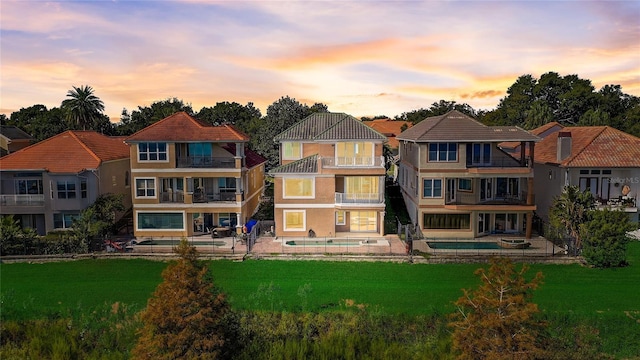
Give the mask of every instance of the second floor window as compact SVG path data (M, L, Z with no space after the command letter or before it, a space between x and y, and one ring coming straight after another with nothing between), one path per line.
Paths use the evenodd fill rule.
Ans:
M167 161L167 143L162 143L151 142L147 143L138 143L138 161Z
M15 180L15 194L43 194L42 180L38 180L34 179L32 180L27 179L23 180Z
M491 164L491 144L487 143L472 143L472 164Z
M284 198L314 198L314 178L284 178L283 181L284 187L283 192Z
M299 142L284 142L282 145L282 150L283 152L282 156L284 160L297 160L302 158L302 144Z
M429 143L429 162L453 162L457 161L457 143Z
M57 195L58 199L75 199L76 197L76 186L75 182L65 181L58 181L57 184Z
M144 179L135 179L136 189L136 197L140 198L141 197L155 197L155 179L151 178Z
M437 198L442 197L442 179L423 179L423 198Z

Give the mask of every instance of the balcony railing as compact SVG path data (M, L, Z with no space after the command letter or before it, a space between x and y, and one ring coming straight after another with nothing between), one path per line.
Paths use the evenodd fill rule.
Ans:
M518 205L525 205L527 202L528 192L521 192L517 194L500 194L488 199L480 199L477 194L470 194L461 192L457 192L452 200L448 193L446 196L445 204L452 205L478 205L482 204L499 205L509 204Z
M186 157L179 157L177 167L182 168L235 168L235 159L227 157L198 156L190 156Z
M498 168L509 167L527 167L529 159L523 164L517 160L509 158L497 158L495 159L491 159L491 161L487 163L473 163L471 160L467 159L466 166L469 168L496 167Z
M335 200L336 204L375 204L384 203L384 195L377 193L363 193L365 194L357 193L335 193Z
M184 193L181 191L173 191L169 192L161 192L160 195L160 202L163 203L184 203Z
M235 190L234 192L230 192L208 193L201 193L195 192L193 195L193 202L197 203L220 202L218 201L226 202L230 202L228 201L235 202L236 200L236 195Z
M596 200L596 207L600 209L605 208L626 209L630 209L637 208L637 199L633 197L624 197L620 196L622 197L606 199L598 198Z
M44 194L21 194L17 195L15 194L13 195L0 195L0 204L3 206L44 206Z
M385 163L384 157L381 156L377 157L344 157L322 158L322 166L325 167L383 167Z

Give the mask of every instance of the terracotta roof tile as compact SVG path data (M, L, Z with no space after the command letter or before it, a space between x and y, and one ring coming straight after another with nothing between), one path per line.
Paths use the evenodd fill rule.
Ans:
M640 167L640 138L634 136L608 126L590 126L588 127L565 127L562 132L571 132L571 155L559 163L563 167ZM558 132L549 135L535 146L535 162L546 163L558 164L557 155Z
M401 128L404 126L409 129L413 124L411 122L403 121L398 121L387 119L378 119L370 121L364 121L363 123L368 126L379 132L387 137L389 147L396 150L399 146L399 142L396 137L402 132Z
M97 169L103 161L129 158L129 148L123 141L123 137L108 137L93 131L67 131L8 155L0 159L0 170L46 170L53 173L77 173L87 169Z
M128 143L148 141L183 142L247 142L250 138L232 125L228 125L214 126L201 122L184 112L178 112L147 127L133 134L126 139Z
M516 141L540 141L538 137L516 126L487 126L468 116L456 110L452 110L446 114L439 116L430 117L416 124L399 135L397 139L419 142L443 142L447 141L466 142L482 141L491 142Z

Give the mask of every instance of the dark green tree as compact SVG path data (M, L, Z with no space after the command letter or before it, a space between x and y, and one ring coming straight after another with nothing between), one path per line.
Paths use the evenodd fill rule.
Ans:
M547 104L541 101L537 101L532 104L530 109L526 113L526 121L522 126L524 129L531 130L546 124L554 119L553 113Z
M144 128L177 112L183 111L193 116L194 113L190 104L186 104L181 100L174 97L152 103L150 106L138 106L138 110L133 110L130 115L129 115L124 108L121 117L121 122L117 124L116 131L118 134L123 136L130 135Z
M589 221L592 211L595 207L595 200L592 194L588 191L583 192L576 186L566 186L561 194L554 199L550 211L550 222L556 228L561 230L576 241L575 245L578 250L582 245L582 239L580 229L581 225Z
M627 246L631 239L626 233L637 228L630 220L628 215L624 212L616 210L605 209L601 211L593 211L590 221L582 225L581 230L584 241L583 256L587 263L593 266L603 268L614 267L627 266L626 255Z
M262 116L260 110L254 106L251 102L244 106L235 102L228 102L219 102L213 107L204 107L197 113L196 118L207 123L214 125L230 124L234 125L239 129L247 133L254 133L256 124Z
M457 310L451 317L449 326L453 328L453 346L458 355L458 359L472 360L485 359L537 359L546 358L541 335L545 325L535 317L539 312L537 305L531 301L533 292L541 284L543 277L539 271L532 280L527 280L525 276L529 266L523 265L518 271L508 258L492 258L487 272L483 267L474 272L481 279L481 285L475 290L462 289L464 294L455 303Z
M39 104L26 108L22 108L18 111L12 113L9 120L7 121L7 125L16 126L31 135L37 141L41 141L65 131L70 128L66 120L64 112L59 108L53 108L49 110L43 105Z
M62 102L61 107L66 113L67 119L71 121L72 124L77 124L82 130L92 129L101 117L104 110L104 104L102 100L96 96L92 87L88 85L77 87L73 86L72 89L68 91L67 98Z
M177 261L171 263L162 273L163 282L157 287L141 316L144 325L140 332L140 337L132 352L133 359L214 359L231 358L230 348L233 342L233 330L235 326L230 323L230 309L225 299L225 295L215 290L209 269L205 263L198 261L196 248L189 245L185 238L174 251L180 256Z

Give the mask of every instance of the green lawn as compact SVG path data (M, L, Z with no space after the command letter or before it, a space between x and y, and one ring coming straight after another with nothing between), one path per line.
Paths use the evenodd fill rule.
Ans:
M473 274L479 264L440 264L436 265L357 262L291 261L249 260L244 262L212 261L211 268L216 284L226 293L231 304L238 309L260 308L292 311L332 309L338 307L345 298L389 313L425 314L448 312L452 309L451 302L461 295L461 288L474 286L479 282ZM17 263L0 265L0 291L3 303L2 317L35 317L67 309L86 308L119 302L142 308L161 279L160 274L167 263L141 260L85 260L40 264ZM542 311L575 314L581 316L604 314L620 314L625 311L640 312L640 299L637 294L640 277L640 242L634 242L629 249L630 267L618 269L591 269L576 265L533 265L530 273L541 270L545 277L544 283L534 296ZM302 295L298 291L307 284L307 291Z

